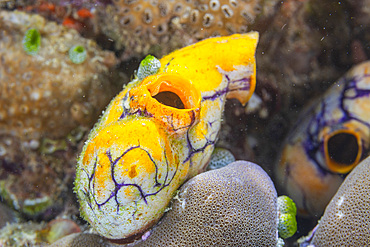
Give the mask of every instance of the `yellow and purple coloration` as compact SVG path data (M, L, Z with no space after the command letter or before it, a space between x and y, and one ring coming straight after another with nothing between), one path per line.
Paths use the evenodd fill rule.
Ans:
M278 183L293 200L297 205L298 213L303 216L309 216L320 217L326 206L334 195L347 174L363 159L370 153L370 60L353 68L341 79L330 88L320 99L307 107L292 130L286 141L276 171Z
M121 239L142 233L157 222L164 212L179 186L186 180L203 171L209 160L219 132L224 105L227 98L237 98L244 105L254 92L256 79L255 50L258 42L258 33L252 32L247 34L227 36L207 39L169 54L158 61L153 57L147 57L140 65L137 77L124 88L110 103L100 120L91 132L78 161L75 189L79 199L82 215L95 229L100 234L111 239Z

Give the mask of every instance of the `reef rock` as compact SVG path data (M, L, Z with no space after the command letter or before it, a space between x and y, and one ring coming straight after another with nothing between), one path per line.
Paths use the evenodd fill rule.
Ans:
M10 204L20 211L29 215L36 215L43 212L53 205L61 204L62 198L61 194L66 188L66 184L71 182L74 171L76 152L85 130L91 127L103 108L120 87L110 81L109 69L117 62L112 52L102 51L93 41L82 38L75 30L70 30L53 22L49 22L37 15L30 15L16 11L12 12L0 11L0 160L0 195ZM41 37L37 51L30 55L23 49L25 45L24 36L29 29L36 29ZM68 56L69 49L76 45L82 45L86 51L86 62L79 64L74 64Z

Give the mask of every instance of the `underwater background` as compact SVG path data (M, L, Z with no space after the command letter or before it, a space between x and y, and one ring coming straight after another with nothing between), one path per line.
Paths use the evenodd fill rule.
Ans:
M369 246L370 241L368 209L370 205L369 181L370 119L370 61L370 4L369 0L322 1L316 0L185 0L181 1L139 0L10 1L0 0L0 246L169 246L272 246L276 245L297 246ZM98 117L110 115L108 105L130 81L141 80L162 70L156 67L156 60L147 60L149 67L140 63L149 53L159 59L174 51L209 38L253 32L258 32L258 44L253 57L248 51L248 61L256 67L254 93L244 106L238 98L226 97L220 110L219 129L198 130L208 138L204 150L193 147L192 152L208 153L205 158L195 158L209 166L185 178L180 184L191 179L167 198L175 197L161 214L161 221L114 240L93 228L95 218L80 214L82 199L75 181L77 163L92 128L99 128ZM277 229L280 215L293 219L296 212L297 229L293 236ZM282 213L278 198L287 194L295 203L297 210ZM208 191L215 191L215 198L203 203ZM231 56L231 65L239 66L238 56ZM181 203L186 200L191 208L185 212ZM244 50L234 47L230 51L244 54ZM178 132L168 138L180 140ZM186 104L173 106L180 109L187 108ZM90 181L99 169L93 168ZM217 48L206 52L217 54ZM203 85L212 85L206 79Z

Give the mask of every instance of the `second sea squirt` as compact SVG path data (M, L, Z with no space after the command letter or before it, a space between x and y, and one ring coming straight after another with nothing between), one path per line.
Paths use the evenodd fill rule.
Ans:
M227 98L237 98L243 105L248 101L255 89L256 77L255 52L258 40L258 33L252 32L247 34L237 34L225 37L210 38L176 51L158 60L150 56L142 61L135 79L128 84L111 102L99 121L91 132L78 161L75 190L79 199L81 214L93 227L98 233L109 239L124 239L142 233L156 223L163 214L179 186L186 180L203 171L209 160L220 129L223 109Z
M320 98L307 106L294 126L283 147L279 162L277 162L275 171L278 185L297 205L298 212L301 216L320 217L328 204L347 175L365 158L370 154L370 60L355 66Z

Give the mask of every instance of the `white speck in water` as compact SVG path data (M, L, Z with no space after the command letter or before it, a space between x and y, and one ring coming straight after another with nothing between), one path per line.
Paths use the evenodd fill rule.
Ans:
M36 149L40 146L40 144L38 140L32 140L29 142L29 146L30 148L35 150Z
M0 156L4 156L6 154L6 150L4 146L0 145Z

